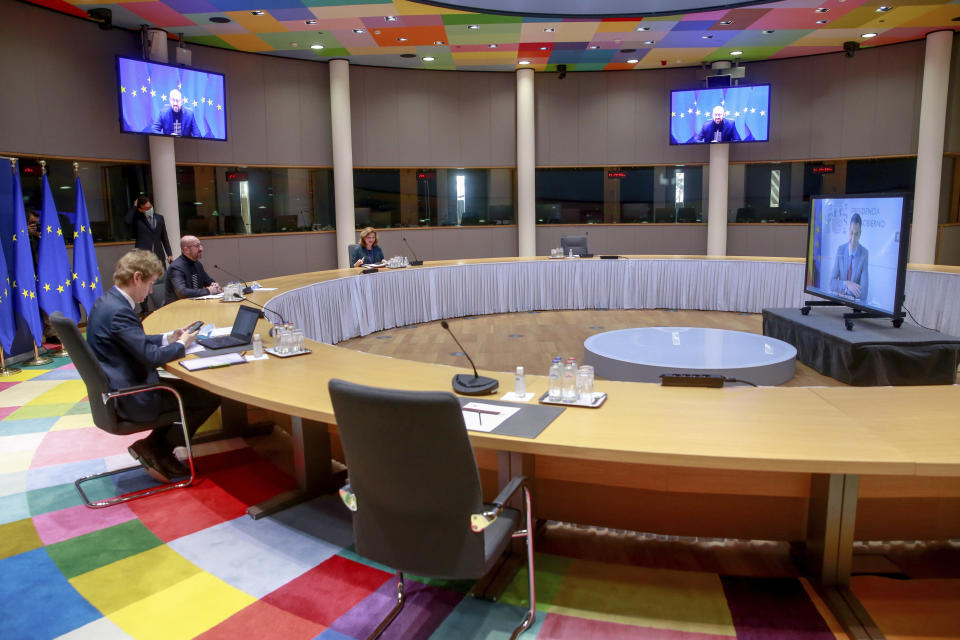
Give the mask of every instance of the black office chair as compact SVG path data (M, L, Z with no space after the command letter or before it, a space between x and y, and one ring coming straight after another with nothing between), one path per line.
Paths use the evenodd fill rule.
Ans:
M360 248L361 244L348 244L348 258L351 268L355 260L354 256L356 251Z
M572 249L574 255L583 256L588 256L587 243L587 236L561 236L561 245L564 255L568 255Z
M144 385L112 391L102 367L74 322L58 311L50 315L50 321L68 352L86 387L90 406L95 426L111 434L127 435L178 422L183 428L190 471L190 477L177 483L169 483L95 501L91 501L82 488L82 483L140 468L136 465L83 477L75 481L75 486L87 507L100 508L173 489L191 485L195 478L194 463L182 400L174 388L162 384L154 385ZM161 414L155 421L144 423L123 420L116 413L114 399L154 390L168 391L176 397L180 411Z
M403 573L447 579L480 579L494 567L514 537L526 537L530 606L511 638L515 638L532 625L535 614L534 556L531 500L525 477L514 477L491 504L483 504L478 471L457 398L448 392L415 392L374 388L332 379L329 388L348 470L349 484L339 491L344 502L353 512L354 545L358 554L397 570L397 603L368 639L377 638L396 617L404 605ZM522 488L525 514L503 505ZM525 528L517 530L523 516Z

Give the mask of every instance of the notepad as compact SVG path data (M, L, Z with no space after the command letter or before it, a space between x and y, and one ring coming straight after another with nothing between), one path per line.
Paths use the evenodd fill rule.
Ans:
M476 402L471 402L462 406L462 411L466 428L473 431L491 432L522 408Z
M180 361L179 364L189 371L193 371L205 369L229 366L247 362L239 353L229 353L221 355Z

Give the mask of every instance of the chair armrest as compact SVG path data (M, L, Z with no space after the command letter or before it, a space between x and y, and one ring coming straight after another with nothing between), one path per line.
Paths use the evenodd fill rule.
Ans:
M500 492L492 503L495 509L478 514L471 514L470 519L471 530L475 532L481 532L492 524L502 512L505 504L526 482L526 476L515 476L510 481Z
M156 390L165 390L171 392L180 400L179 393L171 387L161 383L156 384L147 384L128 387L109 392L102 393L102 399L105 405L110 400L116 398Z

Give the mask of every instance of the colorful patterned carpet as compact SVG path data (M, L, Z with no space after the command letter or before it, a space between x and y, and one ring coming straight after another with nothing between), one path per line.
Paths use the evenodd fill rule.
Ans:
M110 436L93 427L83 385L67 359L0 380L0 636L3 640L56 638L95 639L263 638L344 640L365 637L392 604L393 576L387 568L367 562L352 552L350 522L345 508L333 497L322 498L255 522L244 514L246 507L293 486L293 480L238 439L198 446L199 485L95 511L81 505L72 481L79 476L131 464L125 447L138 437ZM537 554L538 613L535 625L523 638L704 640L717 638L827 640L844 636L804 580L791 577L755 578L612 564L550 554ZM521 618L526 595L524 571L519 572L497 603L472 597L471 583L418 580L408 584L408 605L383 637L409 639L504 639ZM150 480L138 471L119 476L122 490L136 489ZM895 598L882 581L869 590L881 607ZM92 493L116 490L114 480L106 479ZM898 625L910 607L888 609Z

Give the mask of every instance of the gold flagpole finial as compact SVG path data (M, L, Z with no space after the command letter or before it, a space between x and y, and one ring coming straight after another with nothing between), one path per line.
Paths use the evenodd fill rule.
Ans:
M8 159L11 165L11 170L15 172L17 163L17 158L13 157L9 157Z
M46 167L46 162L45 160L41 160L40 163L42 169L42 173L44 176L47 172Z
M79 166L79 162L74 162L73 165L74 175L76 179L78 176Z

